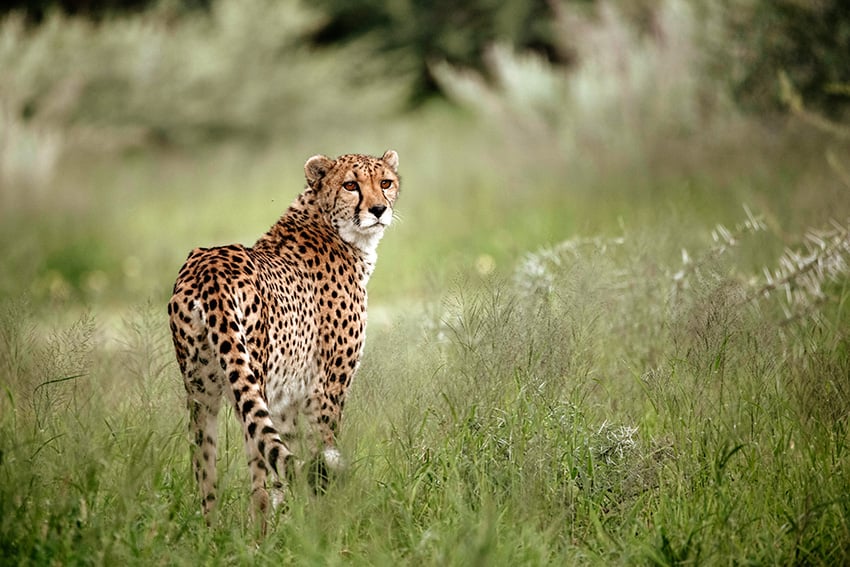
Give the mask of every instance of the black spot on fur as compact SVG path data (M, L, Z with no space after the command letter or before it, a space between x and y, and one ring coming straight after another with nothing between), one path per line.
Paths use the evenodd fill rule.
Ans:
M269 465L274 469L275 473L279 474L281 472L278 470L277 463L280 451L278 447L274 445L269 451L268 457Z

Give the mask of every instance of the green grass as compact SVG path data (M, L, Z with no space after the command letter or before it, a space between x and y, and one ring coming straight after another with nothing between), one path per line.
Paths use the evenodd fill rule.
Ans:
M517 195L505 197L495 172L471 171L440 187L408 147L400 222L386 237L371 293L373 314L364 362L349 401L341 443L352 467L319 498L297 483L287 511L274 517L268 538L259 538L249 517L248 476L238 427L229 410L222 416L221 495L217 523L208 529L200 517L190 476L181 383L171 350L163 305L175 270L190 245L251 238L266 228L300 184L289 154L273 159L236 153L228 159L160 161L155 155L114 169L113 187L92 188L92 208L77 214L99 220L100 226L68 224L61 241L43 220L28 229L62 248L33 270L53 269L75 291L81 269L103 269L110 277L99 295L83 284L76 295L52 295L49 289L7 296L2 303L0 358L4 375L0 443L0 548L9 563L249 563L258 562L389 564L706 563L843 563L850 554L847 418L850 404L846 279L826 284L827 301L791 307L806 315L786 321L784 295L757 296L762 265L774 269L797 224L782 232L741 230L738 244L722 252L709 233L718 220L731 227L746 218L740 204L769 198L778 219L805 188L784 178L816 178L816 159L788 152L781 172L765 173L737 163L739 177L680 171L626 185L616 173L609 183L566 191L556 182L516 187ZM484 253L494 258L495 272L481 276L474 262ZM823 204L810 203L791 220L804 226ZM694 260L676 285L683 246ZM755 163L773 156L771 147L749 149ZM126 254L135 254L142 269L120 267ZM44 207L52 219L70 219L75 214ZM464 166L446 156L447 169L463 173ZM199 185L209 200L193 208ZM829 203L835 213L847 208L847 200ZM237 200L243 204L241 220L231 214ZM121 229L121 239L102 236Z
M825 157L846 155L847 144L793 122L766 124L709 102L704 120L691 121L701 86L653 80L685 67L679 52L646 42L626 64L636 66L635 99L570 97L572 85L626 92L591 72L561 76L541 63L499 55L503 64L555 92L523 103L522 82L483 89L496 111L488 114L438 101L414 111L334 115L347 98L334 90L310 100L312 63L341 78L349 59L278 44L273 19L263 23L263 42L252 41L250 20L226 19L227 3L214 19L168 27L151 14L150 26L121 21L91 29L59 19L30 39L13 23L2 57L11 62L30 52L0 103L13 107L54 79L51 45L75 46L87 62L80 78L114 95L129 87L138 98L114 118L174 128L173 140L109 150L88 144L76 124L18 123L14 135L37 142L54 127L66 135L60 159L28 162L26 143L0 149L0 381L0 564L362 564L366 565L711 564L844 564L850 562L850 344L847 230L850 206L846 184ZM319 497L302 480L293 485L286 510L275 514L263 539L250 519L249 484L241 433L229 407L221 417L218 515L212 528L204 525L191 476L182 383L171 347L165 307L176 272L193 246L255 241L303 187L302 163L313 153L380 152L398 149L403 180L397 221L387 233L370 287L370 320L364 361L348 398L340 443L351 467ZM167 78L188 44L213 55L245 48L286 50L287 72L265 73L261 56L254 71L271 83L239 86L256 95L250 108L209 117L218 95L243 78L241 65L222 63L208 97L191 75L174 88L199 95L203 121L195 122L190 100L155 89L146 98L132 86L146 77L143 65L108 67L145 59L134 41L119 41L127 30L161 42L163 59L150 73ZM303 102L266 123L277 89L313 103L292 137L278 135ZM234 113L243 118L226 145L168 144L194 138ZM84 96L73 113L108 121L109 109ZM381 106L389 94L353 88L360 110ZM793 251L819 259L816 269L798 263ZM208 26L232 26L226 37L208 36ZM253 128L262 135L245 140L237 132ZM618 111L646 108L640 120ZM747 206L759 222L745 227Z

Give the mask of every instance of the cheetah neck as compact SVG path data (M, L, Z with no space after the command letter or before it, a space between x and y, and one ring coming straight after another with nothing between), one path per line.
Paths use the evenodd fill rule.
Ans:
M342 227L333 231L342 242L352 251L352 255L356 258L360 268L358 271L360 275L361 284L365 287L373 272L377 261L377 246L382 235L382 231L367 235Z
M342 240L359 250L362 254L365 260L374 264L377 257L377 246L383 234L382 230L364 234L352 226L339 226L337 231Z
M352 230L338 229L330 224L319 209L309 188L297 198L276 224L256 242L253 249L264 249L285 257L304 259L303 246L316 256L316 268L328 259L329 252L346 257L350 263L356 267L361 285L365 286L374 270L377 259L377 247L383 231L365 235Z
M383 234L383 230L376 231L371 233L365 234L353 227L344 227L340 226L334 231L342 241L353 251L355 256L359 258L359 262L362 269L360 280L364 288L373 273L377 260L377 246Z

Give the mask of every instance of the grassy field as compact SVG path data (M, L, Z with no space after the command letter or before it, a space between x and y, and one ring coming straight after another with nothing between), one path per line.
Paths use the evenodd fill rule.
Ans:
M43 182L5 176L0 236L0 564L350 564L387 565L690 564L844 564L850 561L850 288L850 191L846 175L847 142L789 118L766 123L725 111L708 121L664 125L653 117L682 111L671 92L646 91L656 109L636 124L623 113L587 113L583 106L560 108L555 121L536 123L533 103L518 130L516 109L504 104L484 114L444 101L389 116L369 114L367 125L352 117L304 136L206 146L135 147L109 153L82 143L66 150ZM365 356L348 401L340 442L351 468L318 497L299 481L292 488L287 511L274 515L267 538L260 538L249 516L249 480L239 428L230 410L222 412L219 513L213 528L204 525L191 476L182 386L170 343L165 306L177 270L192 246L253 241L269 227L303 186L302 164L312 153L380 152L397 149L403 181L397 220L380 245L378 267L370 283L370 321ZM486 93L490 101L517 103L507 88ZM442 76L461 90L470 85L447 68Z

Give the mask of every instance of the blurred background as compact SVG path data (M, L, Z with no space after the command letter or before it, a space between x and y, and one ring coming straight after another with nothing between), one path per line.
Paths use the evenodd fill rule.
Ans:
M237 241L250 244L272 224L303 185L302 165L308 155L399 150L404 183L398 223L382 242L382 263L373 280L373 301L392 302L426 296L453 278L510 271L522 253L581 234L617 234L628 228L658 222L705 228L740 218L744 203L766 216L774 231L790 239L807 227L845 216L849 209L846 111L850 97L850 5L839 0L727 0L711 3L664 0L626 2L531 0L453 2L241 0L34 0L3 3L0 32L0 294L28 294L35 305L116 307L150 300L163 304L177 269L191 247Z

